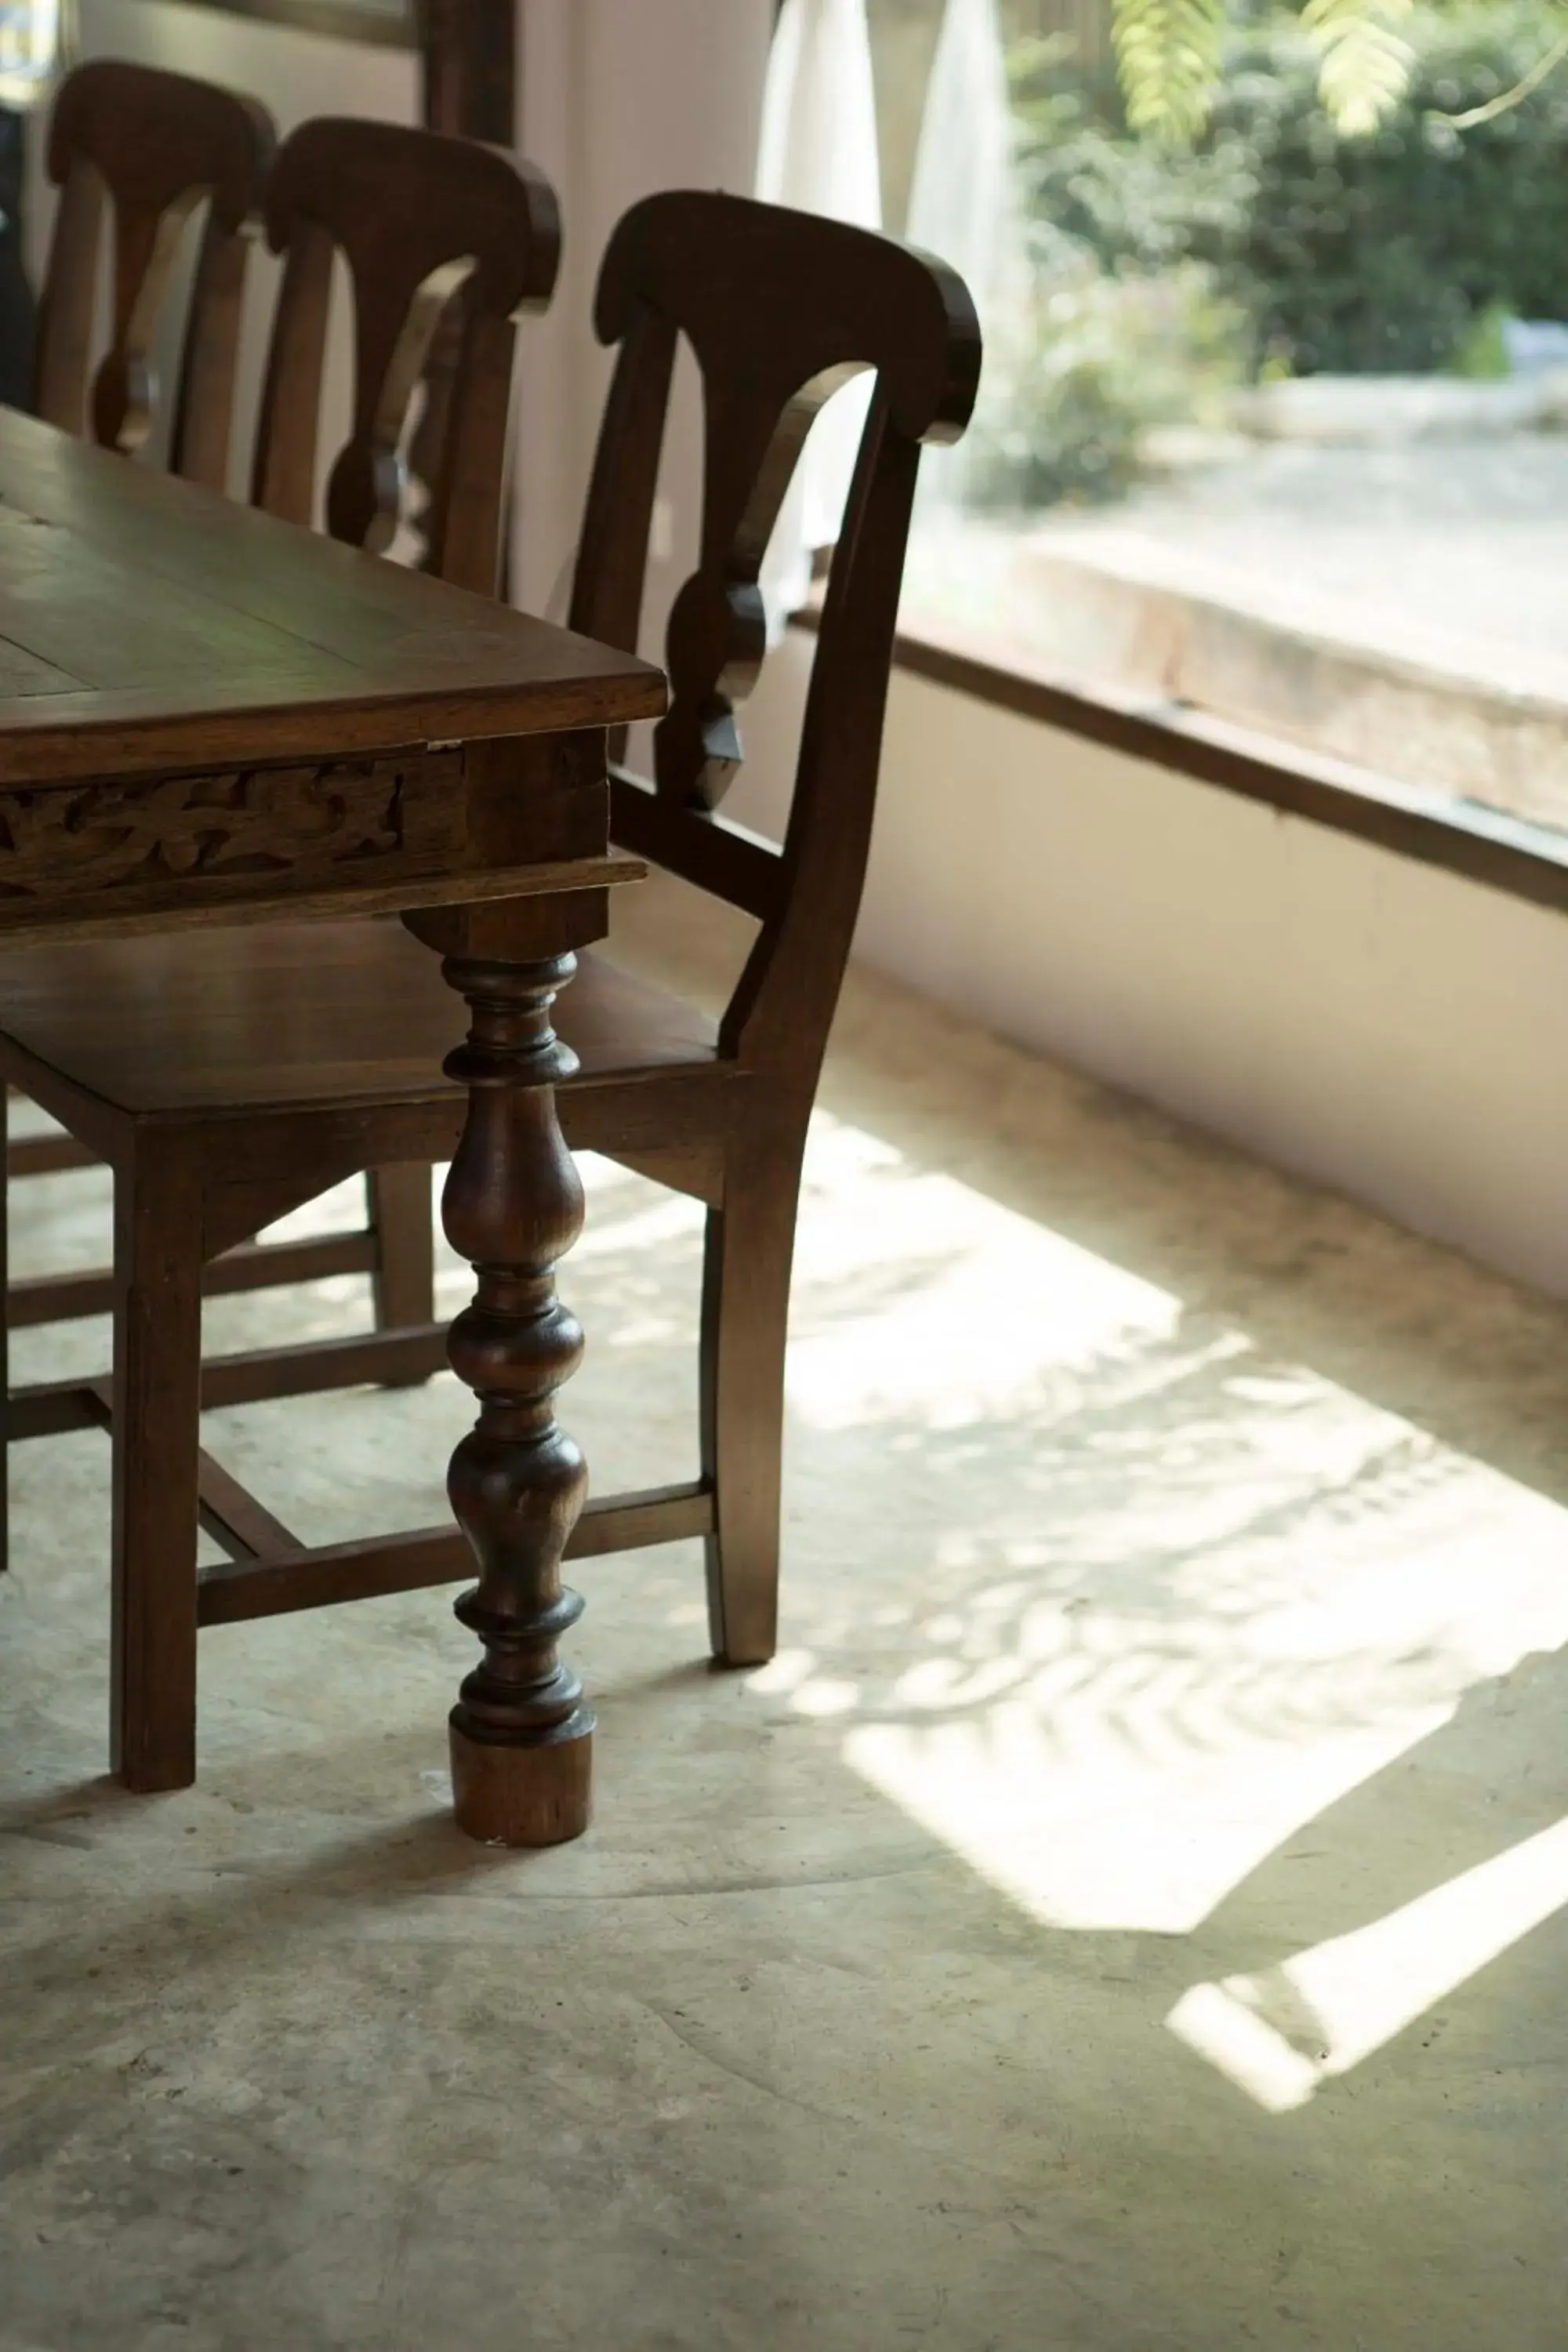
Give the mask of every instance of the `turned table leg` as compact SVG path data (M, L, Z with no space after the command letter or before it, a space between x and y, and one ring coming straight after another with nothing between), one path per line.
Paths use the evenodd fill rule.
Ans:
M581 1233L583 1190L557 1120L553 1083L575 1066L550 1024L554 995L574 971L572 955L517 963L447 957L442 971L471 1010L468 1040L447 1059L447 1074L469 1088L468 1121L442 1196L446 1236L477 1273L476 1297L450 1330L451 1366L479 1400L479 1421L453 1454L447 1484L452 1507L479 1562L479 1582L456 1603L456 1615L484 1644L483 1660L464 1682L449 1724L456 1818L468 1834L487 1843L541 1847L578 1837L589 1822L593 1719L578 1676L558 1658L557 1643L582 1613L582 1600L561 1583L562 1555L586 1494L584 1456L554 1419L554 1395L580 1362L583 1332L555 1295L554 1266Z

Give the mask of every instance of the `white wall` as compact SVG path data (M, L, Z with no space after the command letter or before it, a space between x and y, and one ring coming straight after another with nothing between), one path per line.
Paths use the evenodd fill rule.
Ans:
M562 278L552 316L524 331L514 577L521 600L535 610L552 609L574 548L609 364L591 329L593 290L603 249L620 214L643 196L664 187L697 186L750 193L773 0L526 0L521 13L520 145L553 180L563 201L565 237ZM693 384L686 378L680 386L662 488L669 503L670 552L656 555L649 582L649 646L656 650L668 603L692 560L700 499L700 446Z
M858 951L869 962L1026 1045L1133 1091L1278 1164L1321 1181L1536 1286L1568 1297L1568 920L900 673L893 681L879 816ZM754 771L734 813L777 826L787 741L799 711L814 641L794 635L778 651L751 717Z

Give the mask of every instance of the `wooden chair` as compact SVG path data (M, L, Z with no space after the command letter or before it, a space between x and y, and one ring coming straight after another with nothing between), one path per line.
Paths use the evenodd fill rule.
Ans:
M46 422L132 456L146 445L161 404L153 349L171 298L174 268L187 220L204 200L210 205L184 314L182 366L171 419L171 469L221 491L226 486L231 445L237 355L249 247L276 137L272 118L257 101L193 78L104 59L79 66L59 86L50 121L46 168L60 193L37 324L33 405ZM93 1156L69 1136L37 1136L9 1144L6 1172L13 1177L42 1176L89 1164ZM23 1304L24 1320L99 1311L107 1302L107 1277L58 1298L40 1288ZM109 342L99 351L100 284L107 223L110 232Z
M303 125L279 148L266 190L266 234L286 260L267 366L254 459L253 500L269 511L377 550L390 546L408 507L407 439L432 337L450 309L461 312L442 415L424 435L434 473L425 520L426 564L456 583L493 594L499 577L503 478L516 318L549 304L560 260L559 213L551 185L532 168L478 143L395 124L321 119ZM357 1339L301 1360L287 1349L250 1364L246 1394L287 1394L294 1370L312 1381L334 1360L346 1379L379 1378L391 1386L426 1378L444 1361L442 1334L434 1322L430 1171L404 1165L372 1170L364 1229L283 1245L244 1243L206 1264L203 1287L213 1296L361 1270L371 1274L377 1330L392 1335L384 1349ZM172 122L188 110L212 149L250 118L246 100L140 68L85 66L63 86L51 151L83 217L101 175L112 186L141 187L141 131L123 154L104 125L147 88ZM352 433L334 462L318 515L318 459L334 255L346 257L353 297L355 366ZM110 1310L114 1283L107 1269L13 1283L7 1310L12 1329ZM98 1153L73 1135L18 1139L8 1147L8 1174L21 1178L92 1163ZM140 254L153 234L151 212L132 213L122 200L120 219L142 222L132 249ZM211 333L202 342L201 383L213 382ZM220 1391L239 1374L233 1365L213 1370ZM63 395L64 363L53 374Z
M82 64L62 82L52 110L46 163L60 194L37 330L34 404L45 421L130 455L143 447L153 427L159 394L153 346L170 299L172 275L187 220L205 200L210 205L188 299L170 454L172 470L221 491L226 486L230 450L236 367L251 225L258 212L276 134L271 116L255 100L203 81L140 65L104 60ZM100 260L107 222L110 258L108 347L96 352Z
M266 510L301 523L314 523L321 400L334 252L346 259L353 290L355 366L353 429L326 485L325 526L337 539L384 552L405 516L409 472L405 446L436 331L452 307L461 317L458 356L437 432L421 434L432 455L425 565L453 583L493 595L500 577L503 486L517 319L547 308L560 261L560 221L554 193L542 173L496 149L428 131L363 121L320 119L303 125L280 148L268 190L267 226L271 248L287 256L258 425L252 499Z
M613 774L614 831L624 844L756 917L762 929L720 1024L589 952L559 1011L579 1067L560 1093L566 1134L708 1204L701 1327L700 1476L693 1483L589 1503L567 1547L575 1558L700 1534L706 1538L712 1649L731 1664L765 1660L775 1643L785 1328L799 1175L809 1113L858 906L868 845L900 584L921 441L956 438L973 404L981 343L966 289L949 270L888 241L817 218L719 194L669 194L637 206L613 236L598 286L597 331L620 349L587 504L571 618L577 628L629 648L637 635L658 467L678 338L694 347L706 393L706 471L700 565L677 599L668 637L673 702L657 734L654 782ZM364 1166L450 1157L465 1109L458 1087L430 1077L452 1039L451 996L427 950L395 925L370 922L124 940L8 958L0 1066L115 1162L117 1194L114 1595L121 1664L117 1767L138 1788L181 1786L193 1776L197 1627L455 1580L473 1568L451 1526L310 1549L199 1451L196 1413L201 1265L267 1219ZM878 378L826 597L783 850L725 823L716 809L742 756L735 715L765 650L759 562L810 421L831 390L868 367ZM16 1400L16 1438L109 1417L104 1384L67 1383ZM200 1379L204 1404L257 1394L249 1374L209 1367ZM197 1577L196 1516L231 1556ZM602 746L584 737L581 783L601 774Z

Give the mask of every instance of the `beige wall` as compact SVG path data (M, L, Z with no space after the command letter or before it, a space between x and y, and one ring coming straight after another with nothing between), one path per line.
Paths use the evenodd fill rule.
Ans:
M619 215L643 195L670 186L718 187L748 194L752 185L773 0L528 0L523 17L521 144L556 182L567 232L562 281L552 316L526 331L519 458L515 576L522 601L540 610L551 604L573 551L608 366L590 326L594 282L603 248ZM650 636L692 556L700 488L700 457L692 386L687 383L666 460L668 554L656 552L649 593Z
M901 674L894 679L877 833L858 950L867 961L1031 1046L1131 1090L1270 1160L1357 1198L1510 1274L1568 1297L1568 1097L1563 1043L1568 992L1568 920ZM811 640L795 635L781 647L752 715L753 772L734 812L777 824L788 740L808 673Z
M332 41L207 7L181 5L178 0L78 0L83 55L112 55L168 67L244 88L270 106L285 131L310 114L346 112L411 121L418 109L416 61L409 52Z

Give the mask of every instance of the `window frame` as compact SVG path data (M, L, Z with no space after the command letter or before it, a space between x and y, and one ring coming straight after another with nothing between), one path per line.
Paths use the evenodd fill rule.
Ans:
M397 14L373 12L353 0L187 0L187 5L367 46L417 50L423 47L420 0L397 0Z
M1208 785L1558 913L1568 914L1568 835L1431 788L1405 783L1226 722L1191 706L1068 683L997 646L918 621L901 623L894 642L893 669L1044 726L1098 744L1144 764ZM817 597L793 616L792 626L816 635L821 611Z

